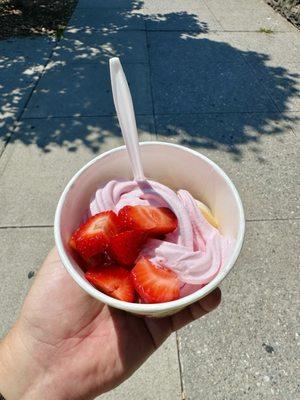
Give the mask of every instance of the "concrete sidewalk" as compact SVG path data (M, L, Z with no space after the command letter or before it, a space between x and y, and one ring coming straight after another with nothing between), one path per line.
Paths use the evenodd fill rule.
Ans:
M0 270L2 274L0 320L0 335L4 335L15 319L23 299L32 281L31 277L53 244L53 217L58 198L67 181L84 163L96 155L122 143L113 105L109 81L108 60L112 55L120 57L130 84L137 117L141 140L165 140L194 148L218 163L235 182L244 202L247 221L247 233L243 252L232 274L222 285L224 302L218 311L178 332L130 379L100 399L179 400L237 400L295 400L300 397L297 373L297 361L299 357L299 263L297 259L300 211L297 178L300 126L300 32L261 0L163 0L106 0L80 0L63 38L58 43L49 39L16 39L0 42L0 92L1 96L0 149ZM270 35L259 31L265 28L273 30Z

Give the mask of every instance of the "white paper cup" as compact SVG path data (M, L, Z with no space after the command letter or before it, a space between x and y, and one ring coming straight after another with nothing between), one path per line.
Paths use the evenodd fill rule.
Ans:
M112 149L93 159L79 170L68 183L62 194L57 207L54 225L54 230L56 245L63 264L72 277L82 289L98 300L113 307L130 312L135 314L160 317L170 315L199 300L216 288L229 272L235 263L242 246L245 228L245 221L242 203L238 193L233 183L220 167L206 157L197 152L182 146L163 142L142 142L141 147L141 155L146 177L164 184L175 190L182 189L188 190L193 196L208 205L219 222L222 234L229 235L235 239L235 244L231 255L218 275L209 283L201 289L187 296L171 302L152 304L143 304L123 302L106 295L95 288L85 279L84 274L77 263L68 244L69 239L72 233L79 225L83 216L88 209L91 197L100 186L113 179L122 178L132 179L128 155L124 146Z

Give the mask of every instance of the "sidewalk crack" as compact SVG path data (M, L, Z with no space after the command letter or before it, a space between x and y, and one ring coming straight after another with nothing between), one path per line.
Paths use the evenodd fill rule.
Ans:
M157 139L157 133L156 118L155 114L154 97L152 81L152 71L151 60L149 52L150 45L148 33L147 28L145 32L146 37L147 57L148 61L149 75L150 93L152 106L152 115L154 126L154 130L156 141Z
M177 331L175 333L176 338L176 342L177 354L179 368L180 380L181 396L181 400L185 400L186 399L184 387L183 378L183 371L181 358L180 353L180 346L179 337Z
M12 137L14 136L16 130L17 124L21 120L24 113L31 99L33 94L41 79L44 75L46 68L52 58L54 50L57 44L57 41L55 41L51 50L48 57L43 65L42 70L42 71L37 74L37 78L35 82L33 82L33 86L26 100L21 112L19 114L13 122L12 129L6 141L0 154L0 159L3 154Z

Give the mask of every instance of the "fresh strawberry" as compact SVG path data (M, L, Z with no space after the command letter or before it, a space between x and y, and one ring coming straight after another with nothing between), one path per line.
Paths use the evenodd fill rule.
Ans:
M69 242L71 247L76 249L79 254L85 259L88 259L106 250L108 246L109 240L110 237L118 233L118 218L116 214L112 211L106 211L95 215L89 218L86 223L77 229L73 234Z
M131 231L126 231L118 234L112 237L110 241L110 253L113 258L118 262L124 265L129 266L133 264L138 256L140 250L142 246L146 240L146 234L140 231L130 230Z
M133 282L129 271L122 267L115 265L110 266L106 266L99 269L92 269L85 273L85 278L97 288L106 294L117 299L124 301L130 302L134 302L135 298L135 291Z
M69 243L70 247L74 250L76 250L76 244L74 239L74 235L73 234L69 241Z
M134 285L137 292L144 302L149 303L155 303L166 302L178 299L180 294L180 288L179 281L176 274L167 267L158 267L145 258L141 258L136 264L134 268L132 269L131 274L133 278Z
M104 252L95 255L89 258L84 260L85 263L87 267L87 269L96 268L101 268L101 267L106 265L110 265L111 263L108 257L107 256L106 252Z
M92 268L100 268L103 266L112 264L112 261L107 253L105 252L97 254L89 258L85 258L81 257L79 253L77 252L76 252L72 255L74 256L77 263L84 272ZM72 247L71 243L70 244Z
M134 229L139 230L146 232L152 236L164 235L173 231L177 228L177 219L174 213L168 208L164 207L142 206L125 206L120 210L119 214L119 220L122 227L128 230Z

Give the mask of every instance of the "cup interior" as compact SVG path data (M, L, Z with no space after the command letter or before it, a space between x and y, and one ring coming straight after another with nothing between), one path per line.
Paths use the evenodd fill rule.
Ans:
M235 245L231 256L223 267L221 272L208 284L203 288L192 294L172 302L156 304L139 304L122 302L105 295L93 287L85 278L68 244L69 239L72 233L80 224L89 207L91 197L100 186L113 179L123 178L132 179L128 155L124 146L114 149L99 156L92 160L76 173L66 187L59 201L55 218L55 234L56 244L64 265L79 285L91 295L112 306L132 312L147 315L155 315L173 312L203 297L213 290L227 274L232 267L241 249L244 233L244 217L242 204L238 193L230 179L215 163L199 153L181 146L160 142L142 142L141 147L141 154L144 171L147 178L155 180L166 185L174 190L184 189L189 191L195 198L205 203L212 211L220 223L220 230L223 235L227 235L235 239Z

